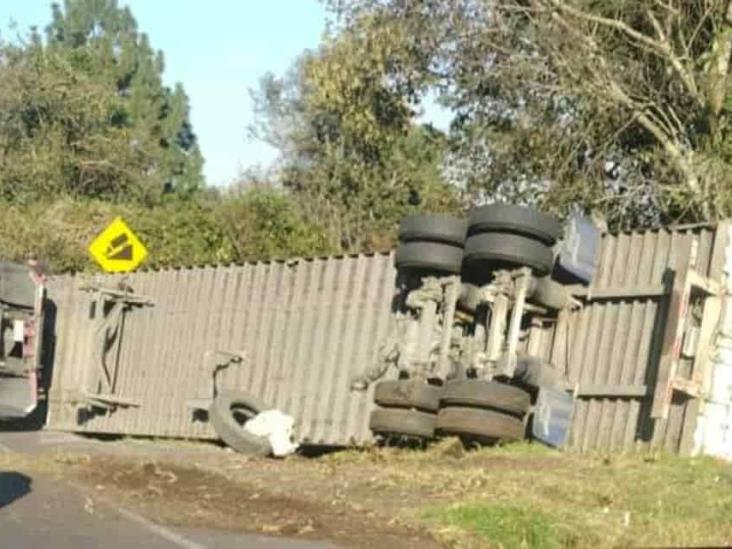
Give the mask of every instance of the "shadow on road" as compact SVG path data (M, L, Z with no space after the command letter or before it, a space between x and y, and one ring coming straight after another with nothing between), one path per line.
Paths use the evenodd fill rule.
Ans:
M0 509L1 509L28 494L31 490L31 478L23 474L15 472L0 472Z

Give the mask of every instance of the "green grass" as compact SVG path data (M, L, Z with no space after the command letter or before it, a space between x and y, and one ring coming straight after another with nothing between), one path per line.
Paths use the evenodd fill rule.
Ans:
M434 488L443 482L447 501L425 505L421 512L422 520L436 532L448 531L453 542L458 532L480 545L495 547L588 547L726 545L732 544L732 465L712 458L681 458L667 455L589 456L566 455L519 447L480 451L458 459L449 474L434 468L430 482ZM424 469L420 474L423 483L430 476Z
M559 548L565 545L566 536L547 515L536 509L510 503L506 504L483 502L457 503L440 508L429 510L424 513L425 518L451 526L461 528L500 548L531 547Z
M685 458L659 453L642 453L623 455L561 453L538 444L523 443L465 452L456 440L445 440L425 450L372 449L334 454L325 460L347 469L361 466L379 466L379 475L373 481L373 489L421 494L419 508L408 512L416 515L442 540L452 544L504 547L570 547L677 546L732 545L732 464L711 458Z

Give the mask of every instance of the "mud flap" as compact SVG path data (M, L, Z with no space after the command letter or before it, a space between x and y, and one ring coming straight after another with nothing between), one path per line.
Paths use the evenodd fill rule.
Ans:
M561 448L566 444L570 430L574 407L574 397L572 393L553 388L539 387L533 414L531 432L531 437L552 447Z
M34 411L38 402L37 394L36 378L35 373L27 377L0 376L0 421L24 418Z
M590 219L584 216L574 215L568 221L564 239L559 247L559 255L552 278L562 283L569 284L580 283L588 286L592 281L598 266L601 241L601 232L594 225Z

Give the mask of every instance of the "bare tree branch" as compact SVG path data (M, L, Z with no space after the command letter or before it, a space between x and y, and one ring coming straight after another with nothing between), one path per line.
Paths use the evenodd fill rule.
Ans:
M675 132L669 129L664 120L647 107L646 102L636 100L626 91L613 75L613 71L608 68L608 62L595 41L572 25L557 12L553 12L551 17L564 29L578 39L580 45L585 46L592 57L591 70L595 79L595 93L603 94L616 104L628 110L633 118L655 138L670 160L683 176L687 188L693 195L700 198L701 188L698 175L694 168L691 151L684 148ZM662 107L655 105L657 111L662 112ZM555 4L560 0L548 0Z
M675 17L679 17L681 15L679 10L677 7L673 6L669 3L664 2L660 0L655 0L655 4L661 8L666 11L671 15Z
M666 35L655 17L650 10L648 13L659 37L655 39L634 29L621 20L613 19L591 14L573 7L562 0L544 0L549 2L553 7L573 17L597 24L605 27L612 28L624 34L634 40L641 46L649 49L668 61L680 77L688 92L700 106L704 106L704 101L691 71L686 68L681 60L675 53Z
M661 48L660 53L667 59L681 79L690 94L697 102L701 107L705 103L700 93L692 72L687 68L679 57L674 52L666 33L652 11L648 10L647 15L653 26L658 36L658 42Z
M732 1L728 1L725 12L725 18L714 39L712 46L712 59L709 65L708 72L707 100L709 105L709 122L713 136L718 125L718 120L726 95L729 66L732 53Z

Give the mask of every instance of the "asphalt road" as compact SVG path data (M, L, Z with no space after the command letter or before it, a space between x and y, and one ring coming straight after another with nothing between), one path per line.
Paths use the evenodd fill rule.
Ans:
M0 471L0 547L73 549L99 548L110 549L136 548L165 549L249 548L258 549L284 548L289 549L308 549L334 546L328 544L216 531L207 531L164 527L151 522L131 510L83 492L77 487L45 477L32 478L19 471ZM87 449L96 444L70 434L40 431L27 433L0 432L0 452L42 453L58 447Z

